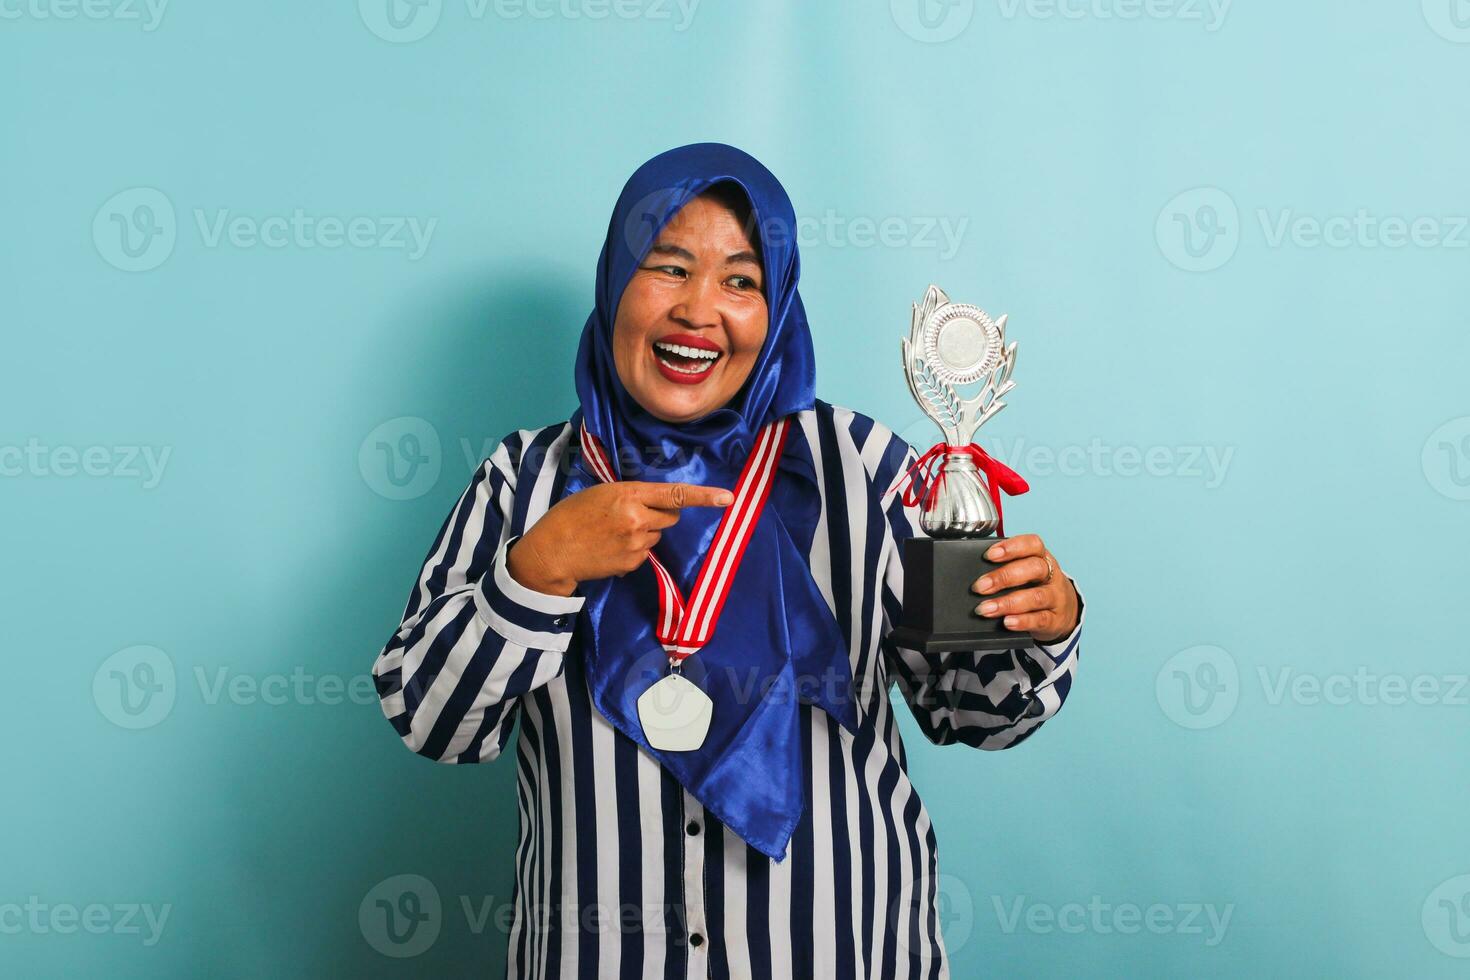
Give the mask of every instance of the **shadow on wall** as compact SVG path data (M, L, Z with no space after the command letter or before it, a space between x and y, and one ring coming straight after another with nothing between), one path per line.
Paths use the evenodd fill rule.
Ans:
M263 972L294 949L293 974L444 977L500 975L507 945L518 820L515 734L500 759L487 765L443 766L413 754L399 742L375 699L343 705L278 707L226 741L236 750L213 771L220 785L200 788L200 796L234 808L220 820L234 831L215 854L220 872L238 883L231 959L215 963L221 975ZM323 429L365 435L384 419L413 414L431 422L443 438L443 468L433 488L412 501L391 501L371 491L357 470L355 445L332 444L341 474L331 487L353 519L344 540L309 540L294 561L284 560L278 648L261 652L261 670L339 675L362 690L364 676L397 624L425 554L479 461L467 464L461 442L487 453L505 432L566 419L576 403L572 379L576 347L587 309L571 277L480 276L457 292L410 300L389 315L388 343L366 362L358 404L374 417L323 419ZM407 890L379 886L398 875L418 875L432 884ZM384 929L422 930L411 943L384 943ZM222 954L201 949L195 959L201 966ZM401 956L432 936L426 949Z

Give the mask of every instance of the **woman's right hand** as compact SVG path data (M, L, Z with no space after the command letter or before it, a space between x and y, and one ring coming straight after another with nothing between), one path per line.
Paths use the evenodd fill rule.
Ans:
M529 589L551 595L570 596L581 581L626 574L642 565L663 529L676 523L681 509L688 506L729 506L734 494L722 488L680 483L619 481L599 484L573 494L555 504L513 544L507 558L507 568L513 579Z

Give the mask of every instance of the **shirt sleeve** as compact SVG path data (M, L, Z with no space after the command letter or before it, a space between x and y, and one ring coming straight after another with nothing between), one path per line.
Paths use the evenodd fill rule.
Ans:
M585 598L543 594L524 587L510 576L505 557L518 535L509 534L505 519L514 502L516 465L511 455L520 440L509 436L482 465L447 517L412 590L402 621L376 660L372 673L385 715L409 749L442 763L488 762L499 756L511 731L519 697L562 674L565 654Z
M923 534L918 507L905 505L899 492L884 498L886 539L882 591L882 645L889 668L923 733L935 744L961 743L987 750L1007 749L1025 740L1060 709L1069 692L1075 674L1085 607L1079 590L1079 622L1068 636L1048 645L1036 642L1005 651L970 651L930 654L898 646L889 636L901 617L903 587L902 540ZM895 435L874 489L881 495L916 459L918 454Z

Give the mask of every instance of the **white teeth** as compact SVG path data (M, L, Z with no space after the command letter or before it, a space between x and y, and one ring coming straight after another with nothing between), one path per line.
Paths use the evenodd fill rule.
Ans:
M693 367L683 367L675 364L663 357L658 357L660 363L679 373L694 375L706 373L713 367L713 361Z
M663 342L655 342L655 347L689 358L704 359L713 361L720 356L720 352L691 347Z

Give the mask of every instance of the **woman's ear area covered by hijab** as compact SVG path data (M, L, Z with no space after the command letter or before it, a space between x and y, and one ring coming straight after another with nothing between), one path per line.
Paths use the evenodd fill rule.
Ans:
M634 270L616 306L612 344L613 361L624 388L641 407L660 420L676 424L704 417L734 400L752 372L768 334L769 317L761 246L750 201L737 183L722 180L689 201L661 229Z

